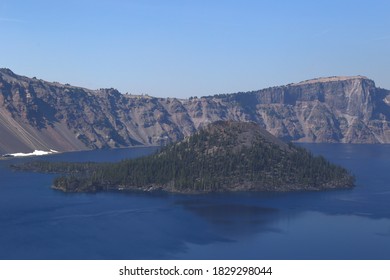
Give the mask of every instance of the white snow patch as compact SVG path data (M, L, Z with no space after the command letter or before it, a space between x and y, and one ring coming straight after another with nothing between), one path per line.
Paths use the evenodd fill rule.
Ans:
M48 151L35 150L31 153L16 153L3 155L3 156L18 157L38 156L50 154L54 153L58 153L59 152L51 149L52 150Z

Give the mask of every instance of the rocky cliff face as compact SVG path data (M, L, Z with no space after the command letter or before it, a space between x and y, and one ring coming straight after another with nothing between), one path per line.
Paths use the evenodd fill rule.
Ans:
M389 121L390 117L390 91L375 87L374 82L362 76L321 78L298 83L251 92L218 95L199 98L182 99L170 98L156 98L145 96L124 95L113 89L92 90L20 76L7 69L0 69L0 153L21 152L28 152L35 149L66 151L100 148L126 147L136 145L158 145L182 139L208 123L220 120L254 121L274 135L287 140L306 142L375 143L390 143Z

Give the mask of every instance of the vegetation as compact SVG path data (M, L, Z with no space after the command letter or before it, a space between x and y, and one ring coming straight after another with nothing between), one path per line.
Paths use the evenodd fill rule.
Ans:
M343 168L330 163L322 157L316 157L304 149L282 142L252 123L224 122L217 122L199 131L185 140L178 143L169 145L156 154L142 158L126 160L116 163L79 163L35 162L23 165L17 168L48 172L60 173L65 174L55 179L53 187L65 191L76 192L110 190L138 190L147 191L159 189L172 192L193 193L229 191L281 191L304 190L319 190L328 188L349 187L353 186L354 178Z

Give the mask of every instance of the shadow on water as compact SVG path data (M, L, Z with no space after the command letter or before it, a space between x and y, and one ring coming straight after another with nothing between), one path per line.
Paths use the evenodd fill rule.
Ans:
M272 227L272 223L276 220L280 218L280 212L277 208L265 207L243 204L234 204L228 201L224 201L216 203L211 199L200 200L196 199L194 200L191 199L187 200L182 200L175 202L179 205L183 206L185 210L189 211L200 217L211 225L216 233L221 233L226 236L231 240L237 238L241 238L247 235L255 234L256 232L265 231L280 232L280 230Z

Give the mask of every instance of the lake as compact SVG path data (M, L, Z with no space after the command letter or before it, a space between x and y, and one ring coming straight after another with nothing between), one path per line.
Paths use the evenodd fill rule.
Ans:
M157 148L136 148L68 153L24 159L9 159L0 161L0 259L223 259L390 259L390 145L308 144L301 144L316 154L321 154L331 161L347 168L356 176L356 187L350 190L315 192L277 193L241 193L194 195L127 193L114 192L90 194L70 194L50 189L51 183L55 175L13 171L7 166L11 163L40 159L55 161L117 161L125 158L142 156L153 152Z

